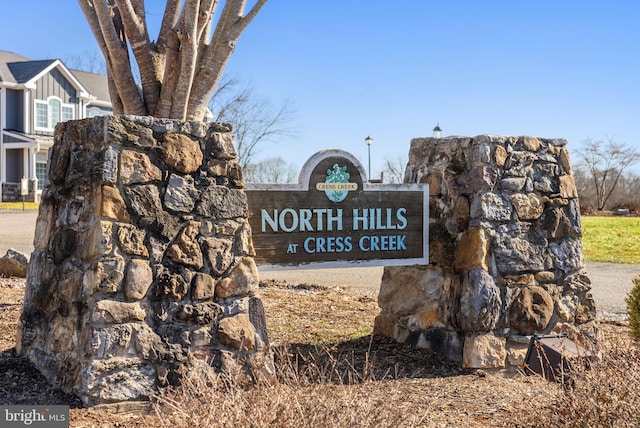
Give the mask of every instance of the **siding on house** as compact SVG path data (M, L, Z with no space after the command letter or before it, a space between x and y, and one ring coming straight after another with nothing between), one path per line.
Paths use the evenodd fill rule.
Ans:
M36 81L36 89L34 92L35 99L45 100L46 101L48 97L54 96L60 98L63 103L77 103L76 90L68 80L66 80L60 71L56 69L53 69L48 73Z
M6 105L5 128L22 132L25 131L23 119L24 107L24 97L22 91L7 89L6 92Z
M35 124L36 117L35 110L35 100L46 101L51 97L59 98L63 104L73 104L74 110L74 118L78 118L79 100L76 96L76 90L73 86L62 74L58 69L53 69L36 81L36 90L32 92L33 98L33 108L29 117L30 121L30 127L35 135L52 135L54 130L46 131L40 129L36 129Z
M16 190L22 177L27 177L34 189L28 196L36 199L44 181L44 174L48 152L53 143L52 137L54 124L59 121L113 113L108 91L107 76L69 69L59 60L40 60L34 61L12 52L0 50L0 84L2 101L0 105L0 180L0 201L13 200L18 194ZM50 102L54 98L61 103L59 112ZM44 107L36 108L36 101L42 102L37 104Z

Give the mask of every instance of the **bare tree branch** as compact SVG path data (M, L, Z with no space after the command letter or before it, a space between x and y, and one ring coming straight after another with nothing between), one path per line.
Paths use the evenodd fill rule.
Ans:
M163 17L157 40L158 49L162 52L167 43L167 39L171 37L175 26L180 15L180 8L182 0L167 0Z
M179 48L179 43L175 29L180 13L181 0L167 0L162 22L159 32L156 44L156 50L157 54L154 57L156 64L158 74L162 82L166 81L166 67L173 62Z
M399 156L394 159L387 159L384 164L384 174L388 179L389 183L399 184L404 182L405 168L406 162Z
M282 157L277 157L273 158L269 158L254 164L248 164L244 169L244 177L246 182L257 183L264 183L283 184L296 182L298 169L296 166L291 163L286 162Z
M125 110L121 100L116 86L111 76L113 75L108 59L109 55L105 40L100 29L100 26L95 8L94 9L93 1L89 0L85 1L79 0L79 3L92 31L105 60L105 67L107 71L108 81L108 88L114 112L121 113Z
M100 41L104 42L104 52L108 71L121 100L126 113L145 115L146 111L134 80L127 50L126 38L119 27L119 15L110 0L110 4L102 0L88 0L83 5L83 0L79 0L90 25L98 25L97 29L92 27L94 33L100 33Z
M195 73L198 36L196 33L198 24L198 14L200 7L200 0L187 0L179 22L178 37L181 43L180 60L180 69L179 73L180 77L172 94L171 113L170 117L184 119L187 114L187 105Z
M198 17L198 28L197 33L199 48L198 56L200 56L205 48L208 44L215 10L218 4L218 0L202 0L199 10Z
M238 27L234 30L238 33L236 38L240 36L240 35L246 28L249 24L257 15L264 5L265 5L267 0L258 0L254 5L249 12L243 19L238 22ZM244 0L243 2L242 10L244 10Z
M224 78L220 84L209 104L210 108L214 115L214 121L230 122L234 124L234 134L238 161L243 168L251 162L257 151L258 146L273 141L277 138L286 137L295 135L295 130L289 125L295 114L295 107L291 101L286 100L279 106L274 105L271 101L256 94L254 88L246 87L239 91L233 91L237 85L237 80Z
M153 56L154 48L151 44L149 37L145 19L146 14L143 0L115 0L117 6L120 11L125 31L130 42L131 48L140 69L141 83L146 111L151 112L155 111L158 100L161 84Z
M640 152L636 149L628 147L609 138L607 143L600 141L595 141L588 139L584 144L583 148L577 152L579 158L590 174L596 199L596 206L599 211L603 210L616 188L624 172L627 168L640 160Z
M108 74L111 81L110 90L115 112L140 115L151 114L158 117L202 120L206 111L206 105L220 79L239 37L268 0L256 0L245 17L246 0L226 0L210 40L214 15L220 0L167 0L157 42L152 42L148 34L147 17L143 0L78 0L106 60ZM141 94L133 76L129 48L132 52L140 73Z
M98 52L94 50L93 52L86 51L81 54L67 56L63 58L65 65L71 68L92 73L106 74L106 65L104 61L104 57Z
M214 32L211 44L203 51L199 67L194 78L194 83L188 109L188 119L201 120L206 110L206 104L211 97L216 86L220 80L225 67L234 49L238 39L245 28L253 19L268 0L258 0L247 15L243 16L246 0L228 0L225 4L222 14Z

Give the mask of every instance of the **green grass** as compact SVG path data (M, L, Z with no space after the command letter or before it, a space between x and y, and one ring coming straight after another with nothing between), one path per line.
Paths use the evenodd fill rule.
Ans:
M583 236L583 253L586 260L591 261L631 264L640 264L640 217L614 217L582 216Z

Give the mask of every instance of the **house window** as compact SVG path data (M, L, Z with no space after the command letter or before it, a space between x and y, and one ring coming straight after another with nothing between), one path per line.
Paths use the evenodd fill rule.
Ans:
M87 117L90 118L96 117L99 116L106 114L100 108L96 107L90 107L88 108L87 109Z
M35 108L36 106L36 113L35 117L36 119L35 128L48 128L48 104L44 102L40 101L36 101Z
M68 105L63 105L61 108L61 120L64 121L72 120L74 116L74 110L72 106Z
M55 124L59 123L61 116L61 100L51 98L48 102L49 124L48 128L54 128Z
M35 169L37 181L37 186L38 190L42 190L46 179L47 161L47 153L36 153L36 162Z
M49 97L48 101L35 100L35 130L53 131L57 122L70 120L74 118L74 106L70 104L63 104L59 98L55 97Z

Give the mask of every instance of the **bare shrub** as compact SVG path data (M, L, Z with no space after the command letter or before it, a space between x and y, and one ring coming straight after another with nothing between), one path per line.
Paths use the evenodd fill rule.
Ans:
M389 405L388 397L405 395L404 386L392 382L383 384L375 378L376 369L366 355L363 361L356 354L350 358L336 353L335 349L319 347L312 351L299 353L282 348L276 351L278 363L278 384L260 383L249 388L227 374L216 372L205 364L201 364L184 376L180 387L160 390L151 398L155 412L164 427L248 426L259 427L391 426L424 426L428 407L419 412L412 411L410 402L403 404L401 399L394 400L395 405ZM384 394L379 393L384 387Z
M625 301L627 305L627 310L631 336L636 342L640 342L640 276L634 276L633 281L634 285L631 290Z
M153 401L160 427L223 427L230 426L273 427L372 427L453 426L476 427L605 426L640 427L637 412L639 408L640 350L631 342L628 325L605 323L600 325L601 336L598 341L603 351L603 359L593 362L591 370L577 369L572 373L573 389L545 380L538 376L524 376L510 379L484 371L469 371L427 350L401 345L390 339L369 334L355 335L365 318L372 319L379 310L372 299L339 291L305 286L279 290L271 286L262 290L269 313L277 383L259 383L251 387L228 376L210 371L204 366L187 374L180 387L158 391ZM331 316L331 323L319 322Z
M599 426L634 427L640 426L640 386L640 348L633 345L625 335L609 336L600 342L602 357L588 364L573 364L572 382L564 388L562 392L556 394L552 402L543 406L538 406L534 403L528 403L515 421L517 426L593 427Z
M369 336L323 346L303 344L295 344L285 347L276 348L274 353L278 379L282 383L292 386L320 385L324 384L351 385L375 381L418 378L446 377L459 375L465 373L459 364L451 361L429 350L409 347L382 336Z
M629 213L634 214L640 214L640 199L635 198L625 197L615 204L612 209L614 211L620 209L625 209L629 210Z
M580 199L580 214L583 215L595 215L598 213L595 207L595 206L588 202L585 197L585 199Z

